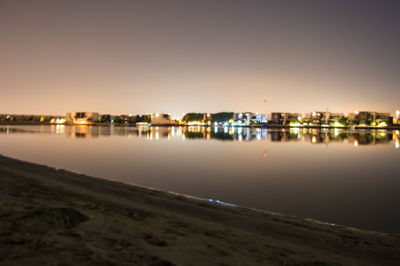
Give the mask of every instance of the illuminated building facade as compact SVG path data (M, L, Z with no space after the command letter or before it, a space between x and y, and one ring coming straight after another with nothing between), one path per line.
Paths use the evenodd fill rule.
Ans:
M155 125L170 125L172 121L171 119L171 115L169 114L161 114L155 113L157 114L150 114L150 124Z
M87 124L94 123L98 122L99 114L96 112L75 112L71 113L67 113L66 115L66 118L67 122L71 122L75 124Z

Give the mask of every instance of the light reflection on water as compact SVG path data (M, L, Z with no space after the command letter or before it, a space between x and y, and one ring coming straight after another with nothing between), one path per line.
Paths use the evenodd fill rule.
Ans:
M353 131L337 129L264 129L209 127L153 127L149 128L121 127L71 126L49 126L0 126L0 140L1 154L8 156L123 182L162 189L242 205L335 223L381 231L400 233L400 214L397 210L400 200L399 131L363 130Z
M72 138L92 138L111 135L146 138L152 140L179 138L184 139L213 139L225 141L239 141L268 140L274 142L310 142L313 144L327 144L346 141L354 146L363 145L390 144L393 140L395 149L399 149L399 143L400 135L398 130L347 130L335 128L329 129L303 128L275 129L252 128L246 127L202 127L198 126L180 127L119 127L75 126L53 125L51 126L28 126L6 126L0 127L0 133L30 133L53 134L60 134Z

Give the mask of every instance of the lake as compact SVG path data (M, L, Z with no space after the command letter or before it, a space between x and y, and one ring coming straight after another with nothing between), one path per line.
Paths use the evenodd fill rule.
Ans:
M217 200L224 202L296 216L313 218L322 221L377 231L400 233L400 165L399 132L382 130L362 130L354 131L335 129L274 129L179 127L137 127L55 126L30 126L0 125L0 151L2 155L116 181Z

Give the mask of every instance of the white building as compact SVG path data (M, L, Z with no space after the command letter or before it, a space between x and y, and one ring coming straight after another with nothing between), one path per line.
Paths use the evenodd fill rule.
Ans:
M98 122L99 114L96 112L74 112L72 113L67 113L66 116L66 120L75 124L86 124Z
M155 113L157 114L150 114L150 124L153 125L167 125L171 124L171 115L169 114L161 114Z

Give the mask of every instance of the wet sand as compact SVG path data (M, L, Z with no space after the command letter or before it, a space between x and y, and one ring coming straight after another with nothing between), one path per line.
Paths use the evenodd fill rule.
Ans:
M400 265L400 235L366 231L323 223L313 220L294 217L240 207L221 206L217 204L173 194L109 181L0 156L0 265L226 265Z

